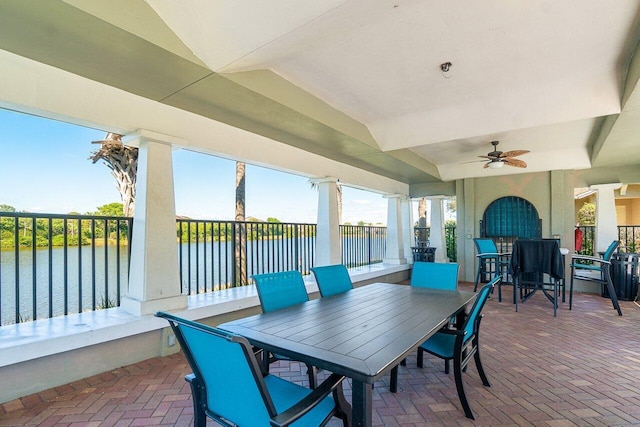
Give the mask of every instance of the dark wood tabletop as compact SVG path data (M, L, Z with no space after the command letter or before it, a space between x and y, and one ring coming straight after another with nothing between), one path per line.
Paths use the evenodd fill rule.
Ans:
M436 290L384 283L375 283L332 296L313 300L285 309L257 315L222 324L217 327L244 336L255 346L309 363L323 369L352 378L353 425L371 425L371 391L373 383L388 372L423 342L449 321L450 317L463 309L476 298L474 292Z

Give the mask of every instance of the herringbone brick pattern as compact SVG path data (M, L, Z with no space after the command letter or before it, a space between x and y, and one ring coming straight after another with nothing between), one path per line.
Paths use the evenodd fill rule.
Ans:
M507 288L502 303L495 294L485 307L481 330L482 361L493 386L483 387L472 362L464 378L467 394L476 415L476 421L466 419L460 407L452 375L444 374L442 361L427 356L424 369L415 368L415 355L408 358L406 367L401 367L399 373L399 393L389 393L387 377L375 385L373 424L383 426L543 426L554 427L577 426L617 426L640 425L640 308L632 302L621 302L624 317L617 316L608 299L595 295L575 294L573 311L568 311L568 304L561 304L557 318L553 317L551 304L540 294L520 306L518 314L510 302L511 293ZM180 354L162 358L155 358L4 404L0 412L0 426L40 425L45 426L173 426L192 425L192 411L189 387L183 377L190 372L184 358ZM306 376L299 364L280 362L271 371L305 383ZM345 395L350 398L349 381L345 385ZM330 426L342 425L336 420Z

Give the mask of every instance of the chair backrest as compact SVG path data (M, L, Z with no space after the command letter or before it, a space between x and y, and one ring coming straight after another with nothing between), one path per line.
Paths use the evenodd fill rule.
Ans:
M252 278L255 282L263 312L268 312L288 307L309 300L301 273L295 270L290 271L253 275Z
M262 376L260 369L249 342L243 337L222 330L174 316L167 313L159 312L155 316L167 319L178 340L196 379L203 388L200 403L205 405L209 412L233 422L237 425L269 425L270 418L276 415L276 410Z
M480 318L480 314L488 298L493 287L499 283L502 279L503 276L497 275L488 283L482 287L479 291L473 306L472 307L469 312L462 329L465 331L465 342L472 338L478 331Z
M414 262L412 272L410 286L435 289L452 290L457 289L458 281L459 265L455 263Z
M618 247L620 242L618 241L613 241L606 250L603 256L603 260L608 261L610 261L614 253Z
M321 296L325 297L344 292L354 288L346 267L340 264L326 266L316 267L311 268L318 286Z
M498 251L494 241L489 238L474 238L474 241L476 248L478 254L489 253L497 253Z

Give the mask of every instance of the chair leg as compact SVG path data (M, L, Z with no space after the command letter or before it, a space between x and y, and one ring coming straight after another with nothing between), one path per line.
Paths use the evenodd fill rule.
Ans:
M419 347L417 353L417 367L422 368L423 368L423 360L424 354L423 356L424 351L423 349Z
M267 350L262 350L262 358L261 360L262 364L261 368L263 376L265 376L269 374L269 368L270 354Z
M398 365L397 365L392 368L390 375L390 389L391 393L395 393L397 392L398 374Z
M474 288L474 292L477 292L477 289L480 278L481 272L481 263L478 267L478 269L475 280ZM482 262L484 261L479 261Z
M316 367L311 365L307 365L307 372L309 380L310 388L312 389L316 389L318 383L317 378L317 371Z
M480 353L479 349L480 349L478 342L476 340L475 347L476 345L476 350L474 356L474 360L479 374L484 386L490 387L491 385L481 363Z
M185 377L185 380L189 383L192 392L192 396L194 411L194 427L206 427L206 417L205 410L206 402L203 402L204 396L203 391L203 387L199 380L192 374L190 374Z
M621 310L613 284L611 278L609 266L604 266L603 273L605 275L607 288L614 308L617 310L619 316L623 316Z
M573 287L574 283L574 272L575 268L572 262L571 269L570 289L569 296L569 310L573 309L572 308Z
M475 419L474 415L467 400L462 379L462 369L461 364L460 355L457 355L454 359L454 374L457 392L462 406L465 413L466 417L471 419Z
M333 396L336 407L334 416L342 420L343 422L343 427L352 427L352 415L351 406L346 399L344 395L342 384L340 384L333 392Z
M449 359L446 359L445 362L445 374L449 374L450 370L450 363Z

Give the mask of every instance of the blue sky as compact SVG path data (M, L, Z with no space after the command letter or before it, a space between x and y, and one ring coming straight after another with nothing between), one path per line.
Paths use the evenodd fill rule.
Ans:
M109 168L101 162L94 164L88 158L99 145L92 145L91 141L104 139L106 132L0 109L0 204L10 205L21 211L49 213L89 212L104 204L121 201ZM235 162L229 160L179 149L174 154L174 177L177 214L199 219L233 219L235 194ZM284 222L298 222L315 223L317 218L317 191L312 189L307 178L247 164L246 170L246 215L262 219L272 216ZM343 191L343 221L355 224L359 221L386 224L387 201L379 194L345 187Z

